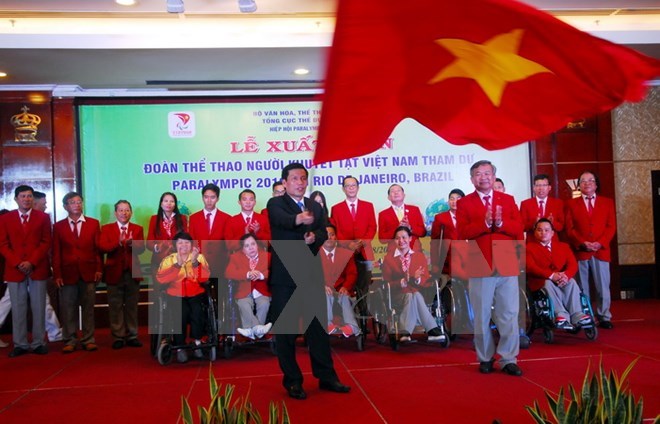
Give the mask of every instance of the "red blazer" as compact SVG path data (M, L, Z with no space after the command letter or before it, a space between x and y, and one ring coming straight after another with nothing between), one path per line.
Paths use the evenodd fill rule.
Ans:
M358 275L356 265L353 259L353 251L338 246L335 248L333 261L331 261L323 248L319 249L319 254L323 268L325 285L333 288L337 291L344 287L349 293L354 294Z
M546 280L555 272L564 272L569 278L573 278L578 270L578 265L569 245L559 241L551 241L551 251L535 240L533 240L526 244L526 261L527 285L531 291L536 291L544 287Z
M252 281L246 278L247 274L250 269L248 257L241 251L237 251L231 255L225 274L225 278L235 281L236 285L234 294L234 298L242 298L246 297L255 289L260 293L266 296L271 296L267 283L269 276L270 255L266 252L259 252L258 262L255 269L259 271L264 275L264 279Z
M469 243L467 254L467 269L470 277L491 277L495 272L503 276L518 276L520 271L519 252L521 248L519 240L523 239L523 224L517 206L512 196L493 190L491 202L494 211L497 206L502 206L502 227L488 227L485 222L486 209L477 192L475 191L457 201L457 227L459 240L465 239L476 242Z
M394 239L394 231L400 226L400 222L396 215L395 209L391 206L378 213L378 237L380 242L384 244ZM416 251L421 251L421 245L416 243L417 239L426 235L426 229L423 216L417 206L404 204L405 212L408 217L411 228L412 236L410 244ZM387 250L395 249L391 242Z
M74 237L68 217L55 223L53 230L53 273L55 279L62 278L65 285L74 285L80 280L90 283L94 282L96 272L102 272L102 256L99 250L100 226L98 220L85 215L85 222L82 223L79 238Z
M337 239L341 245L346 245L348 242L360 239L365 241L365 245L356 253L361 255L366 260L374 260L372 241L376 234L377 227L375 211L374 207L372 203L358 199L355 219L353 219L346 201L339 202L331 207L331 216L330 221L337 229L336 233Z
M571 246L575 252L578 261L583 260L588 260L593 256L602 261L611 261L611 255L610 244L616 232L616 217L614 203L612 199L597 195L595 199L593 212L590 217L586 206L582 197L574 198L567 202L566 209L566 233ZM584 241L595 242L599 242L603 247L596 252L586 252L583 245Z
M563 200L557 198L547 197L544 207L544 215L540 218L538 211L538 204L535 196L522 202L520 206L521 217L523 222L524 230L527 234L527 242L535 241L533 230L535 223L541 218L547 218L552 216L552 221L555 232L552 242L559 241L558 235L564 228L565 219L564 212L565 206Z
M441 273L447 274L453 277L463 279L467 279L467 275L459 252L457 257L452 260L452 246L456 254L459 244L453 244L452 241L458 239L458 235L456 227L455 227L449 211L435 215L432 226L431 235L431 244L430 248L431 256L431 271L433 275L437 275ZM442 246L442 252L446 252L446 257L444 263L440 263L440 249ZM463 241L459 245L465 245Z
M230 215L218 209L217 208L210 234L207 228L205 210L198 211L190 216L189 231L194 240L196 240L202 253L208 261L212 278L222 278L228 262L228 257L225 234Z
M52 239L50 218L48 214L32 209L26 227L23 226L18 209L0 216L0 253L5 258L4 281L11 282L23 282L27 276L16 267L23 261L28 261L34 266L30 277L35 280L46 280L50 275L49 253Z
M421 267L425 273L422 275L420 285L416 286L409 283L405 288L401 288L401 280L407 277L402 268L402 263L400 257L394 257L394 253L397 249L390 249L385 257L382 267L382 275L383 281L389 282L393 290L402 293L413 293L418 291L418 287L427 287L431 285L429 278L428 268L425 255L422 253L413 251L408 273L410 278L414 277L415 271Z
M240 250L240 239L245 233L246 222L241 213L233 216L228 221L225 234L226 234L227 246L230 252L234 252ZM260 224L260 230L254 234L262 247L267 248L268 243L271 239L270 225L267 217L258 213L254 212L251 218Z
M137 281L141 281L141 270L139 256L145 249L143 227L129 222L127 228L128 237L133 239L131 245L120 242L120 229L117 223L113 222L102 226L99 241L99 247L102 253L107 253L104 266L104 281L109 285L117 285L121 280L122 275L125 270L132 272L133 278Z
M177 250L173 248L172 243L162 243L165 241L171 240L174 235L181 231L188 231L187 217L185 215L181 215L183 225L183 229L172 229L172 236L168 237L164 228L161 223L160 234L161 234L160 238L156 236L156 221L157 215L152 215L150 219L146 244L147 249L153 252L151 259L151 268L154 275L157 271L163 258L176 251ZM159 253L154 252L154 245L158 243L160 249Z

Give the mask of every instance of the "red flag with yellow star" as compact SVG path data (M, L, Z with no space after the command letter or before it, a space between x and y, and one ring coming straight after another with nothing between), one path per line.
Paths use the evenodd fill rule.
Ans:
M476 143L489 150L505 148L546 135L577 119L588 117L612 109L624 101L640 101L646 92L646 82L660 75L660 62L629 49L592 36L566 24L546 13L512 0L416 0L412 2L397 0L340 0L334 40L330 55L314 162L318 163L364 155L381 147L396 125L406 117L413 118L453 144Z

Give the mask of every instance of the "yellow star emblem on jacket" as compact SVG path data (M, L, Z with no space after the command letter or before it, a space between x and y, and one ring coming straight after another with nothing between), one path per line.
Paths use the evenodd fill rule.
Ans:
M508 83L519 81L540 73L553 73L549 69L518 54L520 43L524 33L524 29L515 29L510 32L497 35L481 44L461 39L439 39L434 41L449 51L457 58L440 71L428 83L433 84L451 78L467 78L472 79L479 85L496 108L500 105L503 93Z

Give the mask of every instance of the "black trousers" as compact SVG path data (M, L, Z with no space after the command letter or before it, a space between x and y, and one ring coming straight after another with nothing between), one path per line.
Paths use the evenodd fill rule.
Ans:
M320 380L332 382L338 380L333 364L330 348L329 337L324 327L318 319L314 318L304 333L307 340L313 375ZM280 367L283 373L283 387L289 387L295 384L303 384L303 376L296 360L295 344L298 334L282 334L276 333L276 350ZM285 307L290 308L296 308L304 322L309 322L306 318L319 312L312 309L309 305L316 305L318 302L307 302L303 301L288 305L294 291L295 287L287 285L271 285L272 299L270 309L271 317L276 320ZM319 294L323 295L323 291L319 290ZM325 305L323 298L321 304Z

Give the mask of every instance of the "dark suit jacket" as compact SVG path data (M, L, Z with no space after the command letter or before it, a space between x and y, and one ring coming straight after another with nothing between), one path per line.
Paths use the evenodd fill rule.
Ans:
M552 215L552 221L555 232L552 242L559 241L558 235L564 228L564 202L560 199L547 197L544 207L544 217L539 217L538 204L535 196L525 200L521 203L520 210L521 216L523 223L524 229L527 234L527 241L530 242L534 240L533 229L539 218L546 218Z
M133 242L130 246L125 243L120 243L120 229L116 222L102 225L99 243L99 247L102 252L107 254L104 266L104 281L109 285L117 285L121 280L123 272L127 270L131 272L135 280L142 280L139 256L145 249L144 236L143 227L129 222L127 228L128 235L132 236Z
M327 238L327 221L320 204L308 198L304 197L304 204L307 210L312 211L315 220L309 225L295 225L296 215L302 211L289 195L285 194L284 196L274 197L270 199L267 205L270 224L272 240L304 240L304 234L309 231L315 233L315 242L308 246L317 261L319 260L317 255L320 248ZM295 286L295 283L274 249L271 258L271 272L270 285ZM321 275L311 275L309 279L322 281L322 271ZM321 271L321 265L318 261L318 271Z
M574 198L567 202L566 209L566 233L578 260L587 260L594 256L599 260L608 262L611 261L611 255L610 244L616 232L616 220L614 203L612 199L597 195L595 199L593 214L590 216L582 197ZM583 244L585 241L592 242L599 242L603 247L596 252L589 252L585 250Z
M388 243L394 239L394 232L400 224L400 222L393 207L391 206L378 213L378 238L381 243ZM426 235L426 229L423 216L419 208L413 205L404 204L405 212L408 218L411 228L412 236L410 244L412 248L421 253L421 246L415 244L416 240Z
M33 209L30 214L26 227L24 229L18 210L14 210L0 217L0 253L5 259L4 280L10 282L22 282L27 276L16 267L23 261L28 261L34 266L30 277L35 280L46 280L50 275L49 253L51 246L51 225L49 215Z
M531 291L536 291L544 287L546 280L555 272L565 272L568 278L573 278L578 270L577 262L568 244L553 240L551 243L551 251L534 239L526 244L527 284Z
M498 205L502 207L502 227L488 227L485 222L486 209L477 192L475 191L457 201L457 227L459 239L475 241L468 246L467 267L470 277L490 277L496 272L502 276L519 276L520 266L518 255L518 246L516 242L523 239L523 226L517 206L512 196L497 191L493 191L491 202L494 212Z
M62 278L65 285L72 285L81 280L90 283L95 282L95 272L102 272L102 256L98 248L100 235L100 228L99 221L85 215L85 220L82 224L78 239L74 236L68 217L55 223L53 231L53 273L55 279Z
M346 201L335 204L331 209L331 216L330 220L337 228L336 235L339 243L346 244L342 242L352 241L360 239L365 241L365 245L358 253L366 260L373 260L374 256L373 252L372 241L376 234L377 228L375 210L372 203L359 199L357 205L355 220L352 216Z
M199 244L200 251L208 261L212 278L219 278L223 277L229 258L226 245L226 230L230 215L220 210L217 210L210 234L209 234L206 222L205 210L201 210L191 215L189 225L189 232L194 240Z

